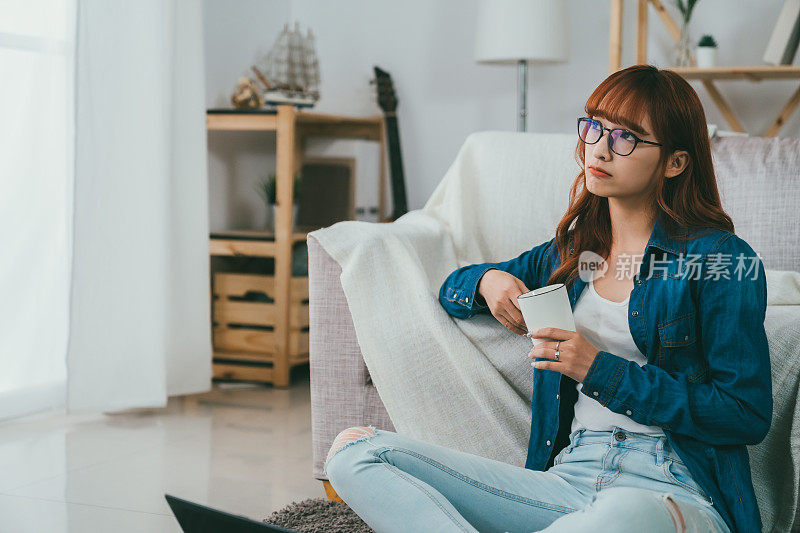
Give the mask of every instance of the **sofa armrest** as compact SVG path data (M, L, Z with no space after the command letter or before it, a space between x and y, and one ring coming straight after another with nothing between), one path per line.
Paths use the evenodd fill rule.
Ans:
M311 400L313 476L317 479L328 480L323 474L324 462L330 447L337 434L348 427L356 425L372 425L380 429L396 431L371 379L363 358L340 279L342 269L313 236L307 237L309 286L309 355Z

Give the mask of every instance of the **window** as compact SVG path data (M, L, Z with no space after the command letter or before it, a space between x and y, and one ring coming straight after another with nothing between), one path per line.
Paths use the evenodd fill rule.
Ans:
M72 239L72 198L74 155L74 96L75 0L0 0L0 156L0 296L0 420L64 405Z

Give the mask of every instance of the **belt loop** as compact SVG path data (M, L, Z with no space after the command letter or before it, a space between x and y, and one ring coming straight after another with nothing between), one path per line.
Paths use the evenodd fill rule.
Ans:
M656 464L661 465L664 461L665 457L665 453L664 448L667 441L665 436L661 436L658 440L656 447Z
M585 429L579 429L576 431L571 433L570 438L570 443L569 445L570 451L576 447L580 445L581 436L583 435Z

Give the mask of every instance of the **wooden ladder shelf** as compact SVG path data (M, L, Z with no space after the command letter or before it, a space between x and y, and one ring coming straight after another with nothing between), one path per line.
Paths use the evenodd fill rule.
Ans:
M734 131L747 133L731 107L715 85L716 80L746 79L751 81L800 79L800 66L788 65L773 66L769 65L728 67L697 68L695 56L691 55L691 67L670 68L688 80L700 80L726 121ZM649 6L653 7L670 34L676 42L680 39L680 30L660 0L638 0L637 53L637 64L647 64L647 39ZM622 44L623 0L611 0L610 37L610 74L621 69ZM800 103L800 87L799 85L772 123L763 134L764 137L775 137Z

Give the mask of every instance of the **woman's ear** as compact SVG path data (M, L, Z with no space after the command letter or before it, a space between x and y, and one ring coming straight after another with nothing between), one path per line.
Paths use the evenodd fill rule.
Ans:
M681 174L687 166L689 161L689 153L683 150L679 150L674 152L668 159L665 172L665 177L670 178Z

